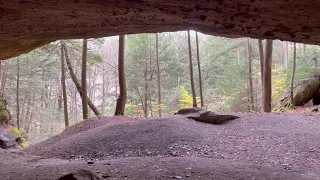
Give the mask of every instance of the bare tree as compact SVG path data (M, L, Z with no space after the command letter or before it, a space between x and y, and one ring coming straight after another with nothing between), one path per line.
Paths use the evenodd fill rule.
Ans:
M62 41L62 46L64 50L67 66L69 70L70 75L79 93L81 98L83 97L82 90L81 86L78 79L77 79L72 67L71 64L69 57L67 48L65 42ZM88 97L87 96L88 100L88 104L92 110L95 114L96 116L100 117L101 114L100 113Z
M296 43L294 43L293 55L292 68L291 82L290 85L291 85L290 88L290 96L291 104L293 104L293 92L294 82L296 67Z
M119 38L119 60L118 64L119 80L119 84L120 92L117 102L116 108L115 115L121 115L123 116L125 111L125 107L127 95L126 87L125 70L124 60L125 48L125 35L120 35Z
M82 97L82 103L83 115L83 119L88 119L89 115L88 110L88 106L87 89L87 82L86 77L87 79L87 39L83 39L83 43L82 60L82 71L81 82L82 88L81 86L83 96Z
M199 82L200 90L200 94L201 108L205 108L204 107L203 92L202 87L203 89L202 84L202 78L201 71L200 58L199 47L198 32L196 32L196 38L197 54L197 60L199 75Z
M254 95L253 90L252 73L252 49L251 45L250 38L247 38L247 42L248 58L248 68L249 72L248 76L249 82L249 89L250 105L250 110L254 110Z
M263 101L264 105L263 108L264 112L271 112L271 104L272 86L272 73L271 75L272 58L273 40L266 40L265 57L263 65L264 66L263 77L264 82L263 85Z
M69 127L68 111L67 94L66 89L66 85L65 78L66 80L65 69L65 61L64 56L63 41L59 42L61 43L61 75L62 73L61 77L61 81L63 96L64 115L65 121L65 126L66 128Z
M195 91L194 80L193 69L192 54L191 41L190 32L188 29L188 43L189 57L189 61L190 75L191 87L192 93L193 103L193 107L197 107L196 95Z
M16 89L16 97L17 113L17 127L20 131L20 118L19 120L20 114L20 110L19 97L19 93L20 77L20 66L19 59L17 59L17 74Z
M157 69L157 76L158 92L158 111L160 119L162 116L162 110L161 103L162 105L161 98L161 79L160 72L159 57L159 40L158 33L156 33L156 53Z

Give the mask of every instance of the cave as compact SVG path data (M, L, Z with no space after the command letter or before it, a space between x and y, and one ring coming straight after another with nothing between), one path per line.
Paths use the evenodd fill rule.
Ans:
M84 38L94 38L124 34L149 33L186 30L195 30L206 34L230 37L249 37L261 39L277 39L312 44L319 44L320 38L320 13L318 9L320 1L296 1L280 0L276 1L252 0L208 0L204 1L186 0L112 0L108 1L78 0L67 1L47 0L39 0L35 1L29 0L2 0L0 4L0 59L4 60L30 51L38 47L59 39Z

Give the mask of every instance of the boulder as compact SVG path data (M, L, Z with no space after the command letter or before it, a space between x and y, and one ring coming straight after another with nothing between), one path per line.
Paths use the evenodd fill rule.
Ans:
M201 122L213 124L222 124L235 119L239 118L239 117L232 115L220 115L210 111L206 111L199 108L186 108L178 111L177 115L183 115L187 117L188 119L192 119Z
M301 106L305 104L311 100L312 100L315 95L319 92L320 84L320 78L318 77L311 77L306 83L302 84L295 96L294 95L293 104L295 106Z
M302 106L309 102L309 101L313 100L313 103L318 103L318 95L320 87L320 77L310 77L299 84L294 88L293 105L296 106ZM289 107L290 105L290 92L288 91L281 100L281 106L284 107Z
M57 179L58 180L100 180L100 178L98 176L91 172L87 170L79 170L73 173L68 174Z
M16 139L11 133L6 131L5 129L1 128L0 129L0 148L4 149L15 148L16 146Z
M188 108L180 109L176 114L182 115L194 113L198 113L203 110L197 107L194 108Z
M312 99L313 105L320 105L320 89L313 97L313 101Z

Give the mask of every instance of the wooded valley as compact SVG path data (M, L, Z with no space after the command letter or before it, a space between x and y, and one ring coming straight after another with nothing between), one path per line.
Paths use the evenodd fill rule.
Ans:
M247 38L240 38L234 39L210 36L192 31L181 31L172 33L146 34L139 34L122 36L119 47L119 36L95 39L73 40L65 40L57 41L15 58L1 62L1 93L8 103L8 107L15 122L26 135L30 141L37 141L45 139L84 119L101 116L108 116L116 114L137 117L164 117L169 116L182 108L197 106L216 112L263 112L263 91L261 69L261 60L265 54L264 50L267 45L265 41ZM281 99L291 89L291 84L295 86L307 78L318 75L318 59L320 55L320 47L313 45L309 45L280 41L273 41L272 58L272 111L279 111L279 104ZM126 92L122 92L119 86L119 73L124 66L124 76L120 74L120 79L125 80ZM122 103L123 99L118 100L119 94L126 95L126 103L119 106L116 112L117 102ZM120 56L124 59L123 63L117 64ZM125 104L125 111L121 110ZM81 72L86 68L86 73ZM83 103L90 106L82 106Z

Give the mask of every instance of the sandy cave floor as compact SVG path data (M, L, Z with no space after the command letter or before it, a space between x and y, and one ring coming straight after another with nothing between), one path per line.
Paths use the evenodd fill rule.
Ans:
M64 175L80 169L85 169L94 173L103 179L298 179L320 179L320 116L305 116L266 114L235 113L241 118L222 125L215 125L202 123L187 119L181 116L175 116L162 119L154 119L142 120L133 118L113 117L105 117L100 120L92 119L74 126L54 137L33 146L23 151L10 152L6 151L0 151L0 180L51 179L56 179ZM87 164L92 160L93 164Z

